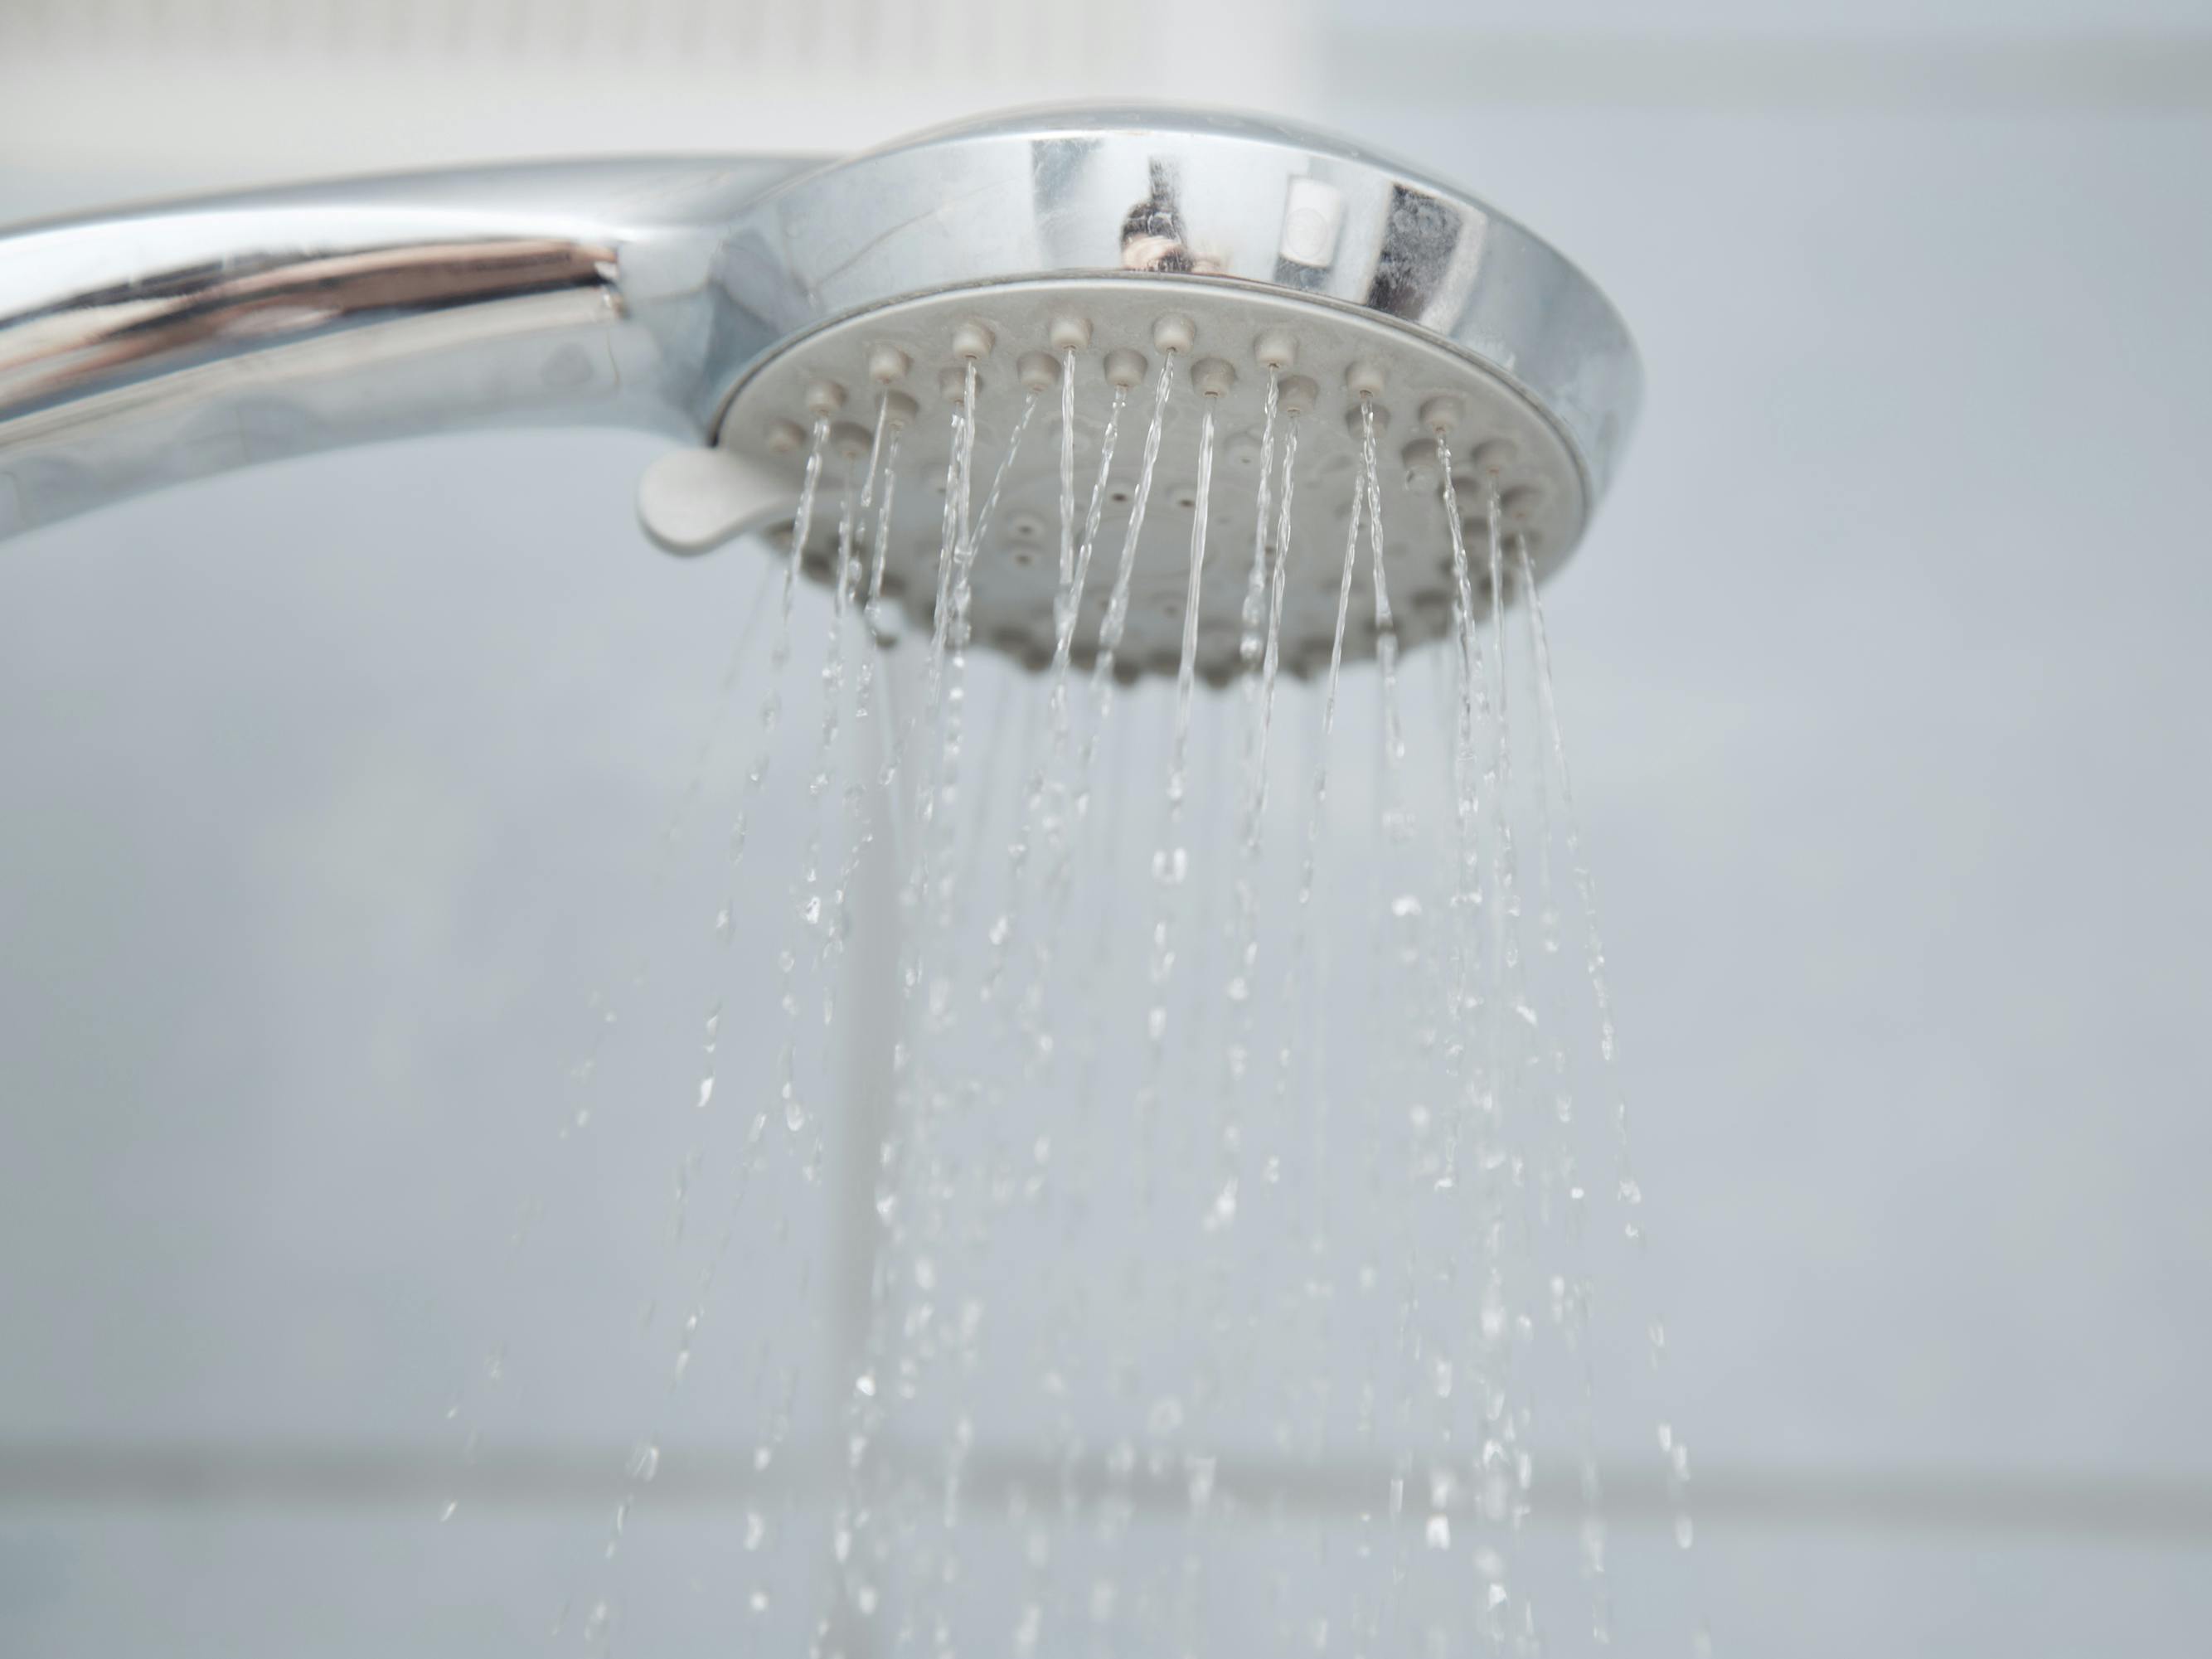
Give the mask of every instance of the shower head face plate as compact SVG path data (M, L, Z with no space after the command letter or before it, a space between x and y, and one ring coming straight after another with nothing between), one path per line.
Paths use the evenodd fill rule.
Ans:
M973 515L1000 489L988 521L978 520L969 623L977 642L1035 668L1051 659L1060 570L1062 353L1053 342L1088 339L1073 356L1076 409L1074 538L1081 541L1117 377L1125 400L1072 647L1078 666L1094 661L1135 505L1143 449L1166 356L1156 343L1163 326L1188 330L1174 362L1155 475L1130 565L1130 602L1115 663L1124 676L1177 672L1195 511L1201 421L1210 408L1216 426L1194 665L1215 684L1237 673L1257 525L1270 362L1279 372L1265 540L1272 568L1283 525L1281 464L1291 431L1297 436L1279 647L1284 672L1310 676L1329 661L1356 481L1363 475L1363 387L1372 411L1386 586L1401 647L1443 638L1449 629L1455 577L1431 420L1445 424L1474 589L1486 594L1489 501L1498 495L1501 532L1523 536L1540 575L1577 542L1587 512L1583 475L1564 436L1515 388L1464 354L1374 314L1224 278L1149 275L1048 280L966 289L895 303L827 326L773 356L740 385L725 416L721 441L785 471L794 490L805 458L797 438L831 398L838 403L802 568L826 582L837 565L842 501L862 489L878 414L899 428L900 468L883 562L884 592L923 629L934 623L955 416L965 389L964 346L978 354ZM1343 649L1347 660L1373 656L1377 639L1369 570L1373 529L1363 524ZM855 579L872 569L877 515L872 509L851 530ZM887 384L879 371L902 363L908 371Z
M1077 360L1079 511L1086 505L1107 400L1106 355L1140 353L1145 380L1131 390L1076 641L1079 659L1090 654L1115 572L1162 351L1154 327L1172 314L1194 325L1167 409L1158 475L1133 568L1131 617L1116 666L1172 673L1178 656L1202 399L1192 374L1212 359L1235 376L1214 401L1218 444L1200 614L1199 668L1213 679L1234 671L1254 530L1267 335L1294 345L1285 373L1309 383L1291 528L1282 660L1296 674L1327 662L1358 447L1356 385L1373 388L1386 574L1401 641L1413 644L1448 631L1453 583L1440 478L1414 452L1433 447L1432 416L1448 428L1462 518L1480 523L1492 483L1504 499L1500 529L1523 532L1539 575L1557 568L1583 535L1634 419L1641 370L1620 318L1592 283L1546 243L1476 199L1337 139L1274 124L1205 113L1139 109L1020 114L928 135L794 177L738 213L711 263L720 298L703 383L719 394L702 414L720 447L783 477L789 501L805 460L789 430L811 425L824 385L842 389L842 447L874 421L885 346L911 365L893 387L918 404L904 437L885 579L920 616L935 600L950 421L939 381L983 327L972 507L979 512L1023 404L1022 360L1054 349L1070 319L1088 325ZM1057 388L1044 393L975 557L971 623L978 642L1033 663L1051 649L1059 542ZM824 573L836 540L840 457L831 457L806 558ZM1372 604L1353 605L1345 650L1355 659L1374 650ZM1487 570L1486 526L1468 547L1477 588Z

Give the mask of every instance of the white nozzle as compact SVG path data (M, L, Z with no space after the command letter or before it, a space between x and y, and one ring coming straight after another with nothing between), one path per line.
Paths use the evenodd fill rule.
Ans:
M1138 352L1124 348L1109 353L1103 365L1105 376L1109 384L1124 390L1133 389L1143 382L1147 370L1146 359Z
M1160 318L1154 323L1152 338L1155 348L1164 353L1188 354L1194 347L1197 333L1196 323L1186 314L1172 313Z

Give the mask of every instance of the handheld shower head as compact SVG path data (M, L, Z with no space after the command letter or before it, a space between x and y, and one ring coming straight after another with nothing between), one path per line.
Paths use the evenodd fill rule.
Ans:
M1195 489L1178 459L1210 409L1231 473L1258 465L1267 402L1307 429L1291 512L1265 527L1243 491L1221 491L1212 526L1225 555L1287 535L1292 572L1281 617L1284 665L1302 672L1328 645L1335 573L1320 550L1342 534L1370 424L1383 442L1376 507L1402 533L1384 551L1405 643L1445 634L1451 611L1434 439L1449 439L1470 520L1496 506L1545 574L1577 544L1627 438L1641 378L1626 330L1601 294L1547 244L1470 197L1336 140L1269 123L1193 112L1039 112L961 125L827 165L762 160L618 162L405 178L287 191L22 231L0 243L0 536L186 477L318 447L466 424L547 420L642 426L690 439L643 480L640 514L657 541L684 552L789 523L816 426L849 465L879 427L901 432L916 477L945 477L953 440L943 404L975 389L968 446L1007 459L973 546L972 634L981 642L1034 664L1051 653L1058 562L1044 555L1061 499L1060 378L1078 376L1077 447L1095 454L1109 386L1150 406L1164 375L1181 382L1159 404L1164 472L1133 551L1122 667L1172 671L1185 608L1182 565ZM934 606L943 502L909 485L884 515L884 588L922 613ZM1213 582L1200 605L1199 669L1216 679L1236 669L1237 582ZM799 556L825 575L837 528L822 514ZM1096 649L1104 593L1084 596L1075 655ZM1104 541L1121 536L1129 489L1103 482ZM1372 623L1346 641L1351 654L1373 649Z

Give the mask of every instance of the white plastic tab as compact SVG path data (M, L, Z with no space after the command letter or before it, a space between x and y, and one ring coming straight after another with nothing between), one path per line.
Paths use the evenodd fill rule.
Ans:
M746 531L791 517L795 507L788 476L767 462L721 448L683 448L661 457L648 467L640 481L637 501L640 520L648 537L667 551L687 556L707 552Z

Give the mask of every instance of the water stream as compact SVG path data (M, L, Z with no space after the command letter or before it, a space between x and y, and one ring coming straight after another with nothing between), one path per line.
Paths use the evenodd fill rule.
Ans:
M1516 1655L1595 1650L1633 1629L1604 1474L1620 1437L1619 1255L1589 1218L1609 1198L1620 1248L1642 1238L1605 951L1566 758L1532 550L1508 521L1497 478L1459 476L1446 438L1419 489L1381 464L1378 410L1360 404L1348 448L1286 410L1273 375L1255 426L1231 424L1164 353L1134 464L1116 453L1129 395L1070 349L1058 358L1056 434L1038 390L992 419L969 363L950 410L928 630L903 640L885 595L885 551L918 440L882 405L846 447L817 673L789 677L801 568L831 436L817 421L782 577L756 752L734 778L717 953L729 963L692 1027L698 1056L674 1186L658 1385L562 1630L594 1648L645 1645L657 1613L630 1589L639 1553L666 1543L659 1494L721 1434L743 1450L730 1582L699 1587L775 1646L833 1656L1243 1651ZM1050 659L1034 676L976 647L977 605L1012 533L1037 538L1052 501ZM1346 520L1335 563L1292 547L1297 501L1317 487L1344 489ZM1115 664L1139 596L1180 624L1172 677L1156 634L1131 684ZM1438 615L1408 549L1450 584L1449 636L1400 659L1400 626ZM1656 1431L1679 1541L1686 1547L1688 1455L1671 1417ZM1234 676L1217 690L1204 673L1206 616L1234 626ZM1049 499L1017 491L1019 446L1054 441ZM778 927L746 926L745 892L781 877ZM1086 592L1098 543L1119 538L1103 605ZM1216 459L1258 467L1249 488L1217 490ZM1293 594L1314 606L1307 644L1285 641ZM1325 661L1316 652L1322 591L1334 602ZM1594 1201L1586 1171L1610 1158L1614 1180ZM1401 618L1389 577L1415 571ZM1079 645L1093 695L1071 696ZM1372 611L1354 617L1363 558Z
M1149 969L1150 1001L1146 1018L1151 1075L1156 1079L1164 1063L1164 1045L1169 1012L1167 998L1176 962L1173 929L1176 911L1176 891L1188 878L1189 850L1182 837L1189 785L1190 728L1194 693L1202 583L1213 466L1216 412L1209 398L1203 413L1176 690L1175 724L1166 781L1167 823L1161 845L1153 860L1152 876L1159 902L1152 929L1152 956Z

